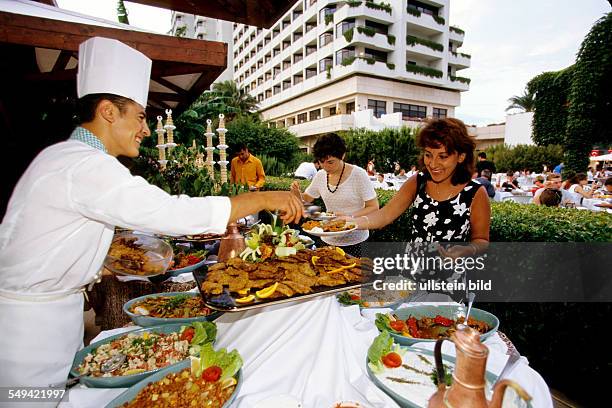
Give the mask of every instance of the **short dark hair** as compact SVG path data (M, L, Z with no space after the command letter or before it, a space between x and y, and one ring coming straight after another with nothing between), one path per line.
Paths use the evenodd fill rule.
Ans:
M492 173L491 170L487 169L483 169L481 172L481 176L487 178L489 180L491 180Z
M554 207L559 206L562 200L562 192L557 189L547 188L542 191L540 198L540 203L545 206Z
M248 150L248 146L244 143L239 143L236 147L236 152L239 152L244 150Z
M506 173L506 176L514 176L514 172L510 170Z
M487 156L485 152L479 152L478 155L479 158L484 158L485 160Z
M611 185L612 185L612 177L607 178L604 182L604 186Z
M429 120L424 127L419 130L417 137L417 146L424 151L425 147L436 148L445 147L449 154L466 154L463 162L458 164L451 178L451 183L454 185L466 183L471 180L474 169L474 153L475 143L469 136L465 125L461 120L454 118L437 119ZM420 167L424 169L427 178L431 178L424 164L423 154L420 155L419 162Z
M577 184L582 180L588 180L588 178L586 174L582 173L576 173L570 180L570 182L573 184Z
M136 103L128 98L127 98L113 94L101 93L96 93L87 95L79 99L77 103L77 114L79 123L85 123L93 121L95 118L97 108L100 102L107 99L109 101L118 108L121 114L125 113L128 103Z
M341 159L346 152L346 145L344 141L340 136L335 133L329 133L320 137L316 142L313 147L313 155L316 161L323 161L330 157Z

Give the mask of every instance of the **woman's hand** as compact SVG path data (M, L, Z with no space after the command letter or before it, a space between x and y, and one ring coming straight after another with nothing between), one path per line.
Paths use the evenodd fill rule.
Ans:
M438 251L442 257L447 258L455 259L465 257L471 257L476 255L476 250L475 246L469 244L467 245L454 245L446 248L442 245L438 245Z

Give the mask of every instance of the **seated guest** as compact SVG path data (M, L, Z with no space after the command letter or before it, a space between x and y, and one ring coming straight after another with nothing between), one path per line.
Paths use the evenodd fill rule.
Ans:
M376 175L376 181L373 181L372 184L375 189L381 189L386 190L390 187L389 186L384 180L384 176L381 172Z
M548 177L543 187L537 190L534 194L533 203L537 205L543 205L540 201L540 196L545 189L550 188L555 189L561 191L562 197L562 202L567 202L572 201L571 194L565 190L561 189L562 180L561 175L555 173L551 173Z
M541 175L540 175L536 177L534 181L534 186L531 191L533 195L538 189L544 187L545 178Z
M561 203L562 198L562 194L561 190L550 188L545 188L542 192L539 197L540 204L544 206L555 207L559 207Z
M295 171L294 176L296 179L300 179L311 180L320 168L318 161L312 162L302 162Z
M510 171L508 171L506 175L507 175L507 180L502 184L501 188L503 191L510 192L513 190L520 189L518 182L516 181L514 175L515 177L514 172Z
M488 169L483 169L481 173L481 177L476 178L475 180L479 183L484 186L487 192L487 194L490 198L494 198L495 196L495 190L494 186L490 183L491 177L491 171Z
M603 195L609 196L612 195L612 177L610 177L605 180L603 188L598 191ZM599 207L608 208L612 208L612 198L607 198L606 201L595 205Z
M593 195L593 191L587 191L583 188L588 184L588 179L586 174L582 173L579 173L570 179L571 185L568 190L569 192L578 194L585 198L591 198Z

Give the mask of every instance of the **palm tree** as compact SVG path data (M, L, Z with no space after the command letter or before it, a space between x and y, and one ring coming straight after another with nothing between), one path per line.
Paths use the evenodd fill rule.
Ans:
M128 13L123 1L124 0L118 0L117 8L118 20L120 23L129 24Z
M231 117L237 114L251 114L256 112L258 107L257 100L242 87L238 86L236 82L231 80L227 80L213 85L212 91L206 93L202 96L206 99L207 104L224 111Z
M506 109L506 111L513 109L520 109L525 112L530 112L534 111L535 105L535 94L531 92L526 88L525 89L523 95L518 96L514 96L507 100L511 103Z

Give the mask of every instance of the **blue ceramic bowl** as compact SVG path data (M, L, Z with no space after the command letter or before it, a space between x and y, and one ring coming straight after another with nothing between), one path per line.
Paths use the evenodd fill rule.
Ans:
M412 316L418 319L425 317L435 317L437 314L447 318L455 319L461 315L465 316L464 308L460 305L419 305L417 304L394 310L394 314L403 321ZM499 319L494 315L481 309L471 308L470 317L485 322L491 329L480 337L481 342L496 332L499 326ZM389 332L395 341L402 345L410 345L421 342L434 342L437 340L431 339L424 339L408 337Z
M130 333L141 334L146 332L167 334L180 331L181 327L186 324L169 324L167 325L158 326L121 333L117 335L112 336L91 344L76 353L70 373L73 377L80 375L77 369L88 353L104 344L109 343ZM85 376L80 379L81 383L89 387L102 388L123 388L128 387L161 370L161 369L152 370L137 374L123 376L107 377L101 377Z
M160 380L170 373L180 372L182 370L190 367L190 361L189 359L168 367L167 367L144 379L132 386L127 390L109 403L105 408L111 408L120 407L124 404L133 400L141 390L149 384ZM237 383L233 393L223 406L222 408L228 408L235 399L240 390L242 383L242 369L240 369L236 375Z
M151 297L184 295L196 297L200 297L200 294L196 292L169 292L165 293L159 293L151 294L132 299L127 302L123 305L123 310L130 318L134 324L143 327L148 327L169 324L190 324L196 321L212 321L224 313L215 311L210 314L211 315L187 318L160 318L140 315L130 312L130 308L136 303Z

